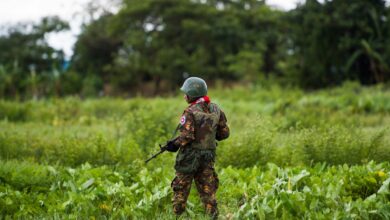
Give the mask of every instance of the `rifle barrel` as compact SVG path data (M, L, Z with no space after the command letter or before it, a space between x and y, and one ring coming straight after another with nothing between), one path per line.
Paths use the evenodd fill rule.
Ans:
M151 160L155 158L159 155L165 151L165 149L161 149L158 153L155 154L144 162L147 163Z

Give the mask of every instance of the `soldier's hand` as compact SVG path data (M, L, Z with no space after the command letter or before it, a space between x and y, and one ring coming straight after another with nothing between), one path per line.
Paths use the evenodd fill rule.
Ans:
M177 152L179 148L179 147L175 145L173 140L167 142L167 146L166 147L167 151L172 152Z

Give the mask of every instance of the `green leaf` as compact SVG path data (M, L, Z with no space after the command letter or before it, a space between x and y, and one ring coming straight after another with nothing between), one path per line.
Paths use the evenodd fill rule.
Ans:
M81 189L84 190L88 188L94 184L95 180L96 179L92 178L82 184Z
M377 193L380 194L388 194L389 192L390 176L389 178L385 180L380 188Z

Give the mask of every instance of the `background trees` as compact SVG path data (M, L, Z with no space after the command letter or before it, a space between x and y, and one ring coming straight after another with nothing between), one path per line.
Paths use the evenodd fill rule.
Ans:
M121 9L116 15L112 15L106 28L102 28L100 34L93 34L89 36L93 39L105 33L110 34L110 42L117 42L118 48L112 47L109 53L102 53L107 69L112 75L104 80L121 89L137 88L147 82L153 82L155 94L160 92L163 83L166 89L182 82L184 78L190 75L197 75L212 80L220 79L231 80L258 80L277 72L277 63L283 55L279 49L280 45L284 45L280 21L283 14L281 11L273 10L262 1L210 1L166 0L159 1L147 0L143 1L125 0ZM83 43L88 35L82 35L76 46L75 57L83 56L83 52L77 50L78 44L95 57L100 54L92 52L97 48L92 44ZM103 68L88 62L76 63L81 71L88 71L91 64L99 69L94 72L101 72ZM90 24L88 28L95 27L102 22L100 19ZM103 52L107 47L101 47ZM95 60L100 60L97 56Z
M291 23L294 24L292 30L292 34L294 45L293 49L294 55L299 62L297 63L298 75L297 79L300 85L307 87L321 87L329 85L336 85L346 80L357 80L364 84L370 84L383 82L389 79L389 41L389 9L382 0L370 0L344 1L340 0L326 1L323 5L314 0L308 0L306 3L290 13Z
M10 96L18 98L20 95L37 97L41 94L50 93L58 93L58 80L60 73L63 69L64 61L64 55L63 51L55 49L48 45L46 37L49 33L62 31L69 28L68 23L59 19L58 17L47 17L42 19L39 24L20 24L10 27L4 29L5 34L0 37L0 97Z
M0 75L3 79L0 88L1 97L18 94L25 96L27 92L58 95L77 94L88 96L102 94L134 94L138 91L147 91L151 96L172 90L187 77L193 75L201 76L212 82L216 80L242 82L266 83L270 80L286 84L298 85L305 88L317 88L338 85L347 80L355 80L365 84L383 83L389 80L390 45L389 8L383 0L364 0L348 1L336 0L320 3L316 0L308 0L293 10L286 12L271 8L265 1L253 0L123 0L118 13L106 13L84 25L82 33L78 37L70 63L70 68L65 71L62 67L64 60L63 53L50 47L45 40L45 34L66 29L68 24L56 18L47 18L30 28L19 26L9 28L6 34L0 37ZM45 82L41 89L35 88L37 83L33 75L43 75L48 72L60 73L57 81L49 80ZM23 80L15 80L14 74Z

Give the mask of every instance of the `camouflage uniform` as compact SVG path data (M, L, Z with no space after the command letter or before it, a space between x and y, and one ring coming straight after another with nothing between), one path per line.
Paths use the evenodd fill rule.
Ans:
M180 147L178 154L177 154L175 167L176 171L176 175L171 185L174 193L173 200L173 209L175 214L179 215L184 212L188 196L190 191L193 178L207 213L215 217L218 215L217 203L215 196L219 182L218 177L214 169L216 142L225 139L229 136L229 129L226 117L223 111L214 103L201 102L191 105L185 110L181 119L180 135L176 140L174 144Z

